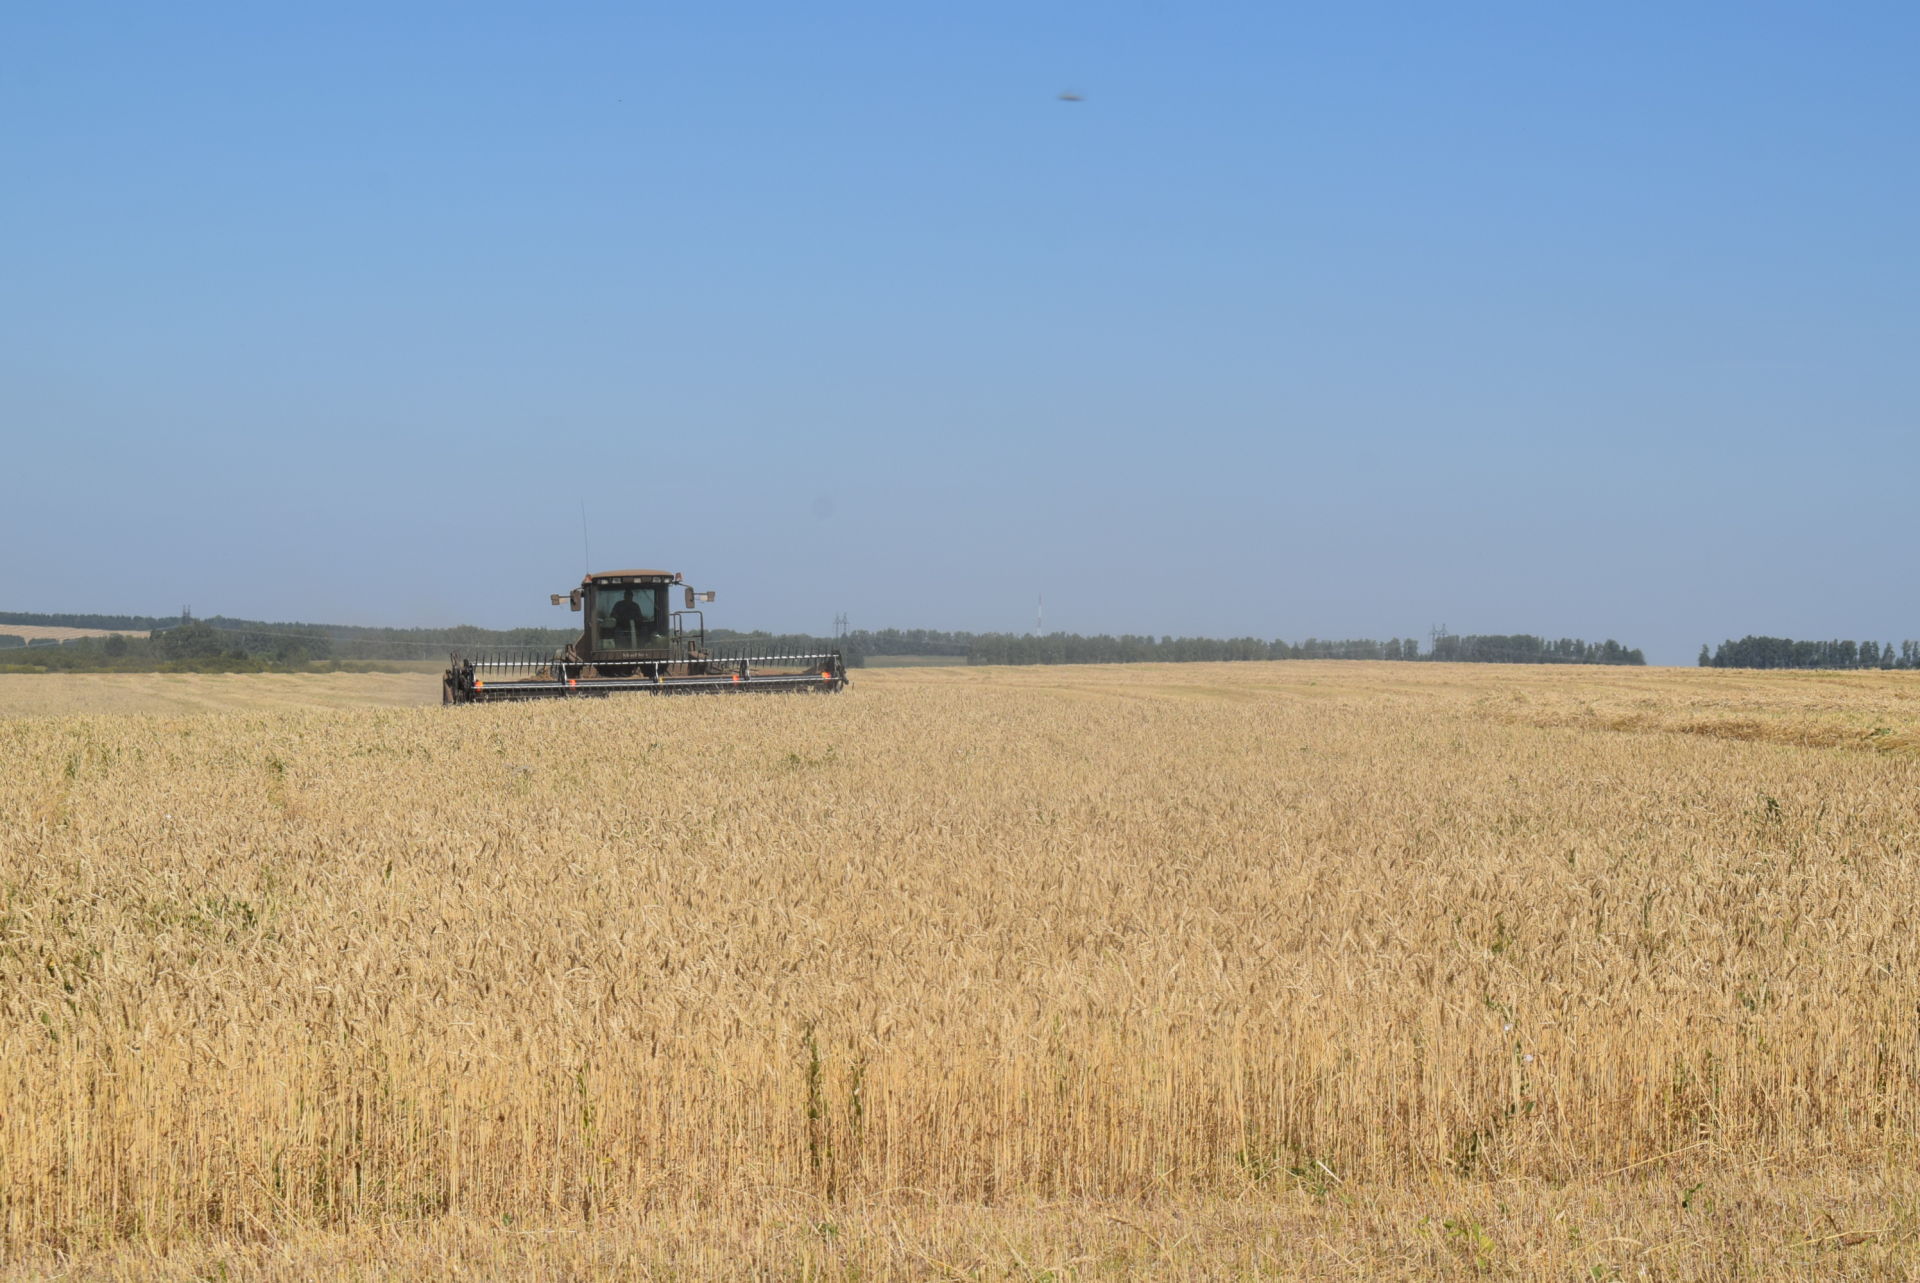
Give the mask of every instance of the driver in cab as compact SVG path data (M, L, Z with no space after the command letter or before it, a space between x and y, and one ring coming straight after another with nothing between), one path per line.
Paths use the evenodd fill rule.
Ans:
M626 588L621 599L612 606L610 616L614 623L616 634L627 641L630 648L637 647L639 638L644 633L652 631L642 626L652 623L645 603L636 599L633 588Z

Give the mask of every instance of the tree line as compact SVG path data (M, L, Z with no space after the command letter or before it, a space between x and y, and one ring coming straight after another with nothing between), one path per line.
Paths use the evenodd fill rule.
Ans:
M969 664L1047 664L1161 662L1204 662L1308 659L1505 663L1645 665L1643 652L1610 639L1596 644L1578 639L1551 640L1531 635L1435 635L1424 652L1418 638L1325 640L1311 637L1297 643L1248 637L1225 639L1139 635L1097 636L1057 633L1044 636L997 633L973 635L966 653Z
M6 652L24 639L0 632L0 668L52 671L143 671L252 672L309 668L325 664L339 665L325 637L218 629L197 620L141 636L121 634L70 639L54 643L36 641L15 658Z
M855 630L839 640L849 649L865 655L938 655L962 658L967 654L975 633L921 629L900 629L888 628L879 630Z
M1522 635L1435 634L1425 650L1418 638L1269 640L1252 637L1224 639L1141 635L1017 634L891 628L853 631L838 637L715 629L706 634L717 649L762 648L771 653L839 650L849 667L860 667L872 655L944 655L973 664L1044 664L1319 659L1513 663L1644 664L1642 653L1610 639L1600 643ZM149 630L146 637L121 635L36 644L19 662L36 668L248 670L309 667L315 664L436 659L455 649L471 652L499 648L554 651L576 639L576 629L399 628L253 621L216 616L208 618L0 613L0 648L25 644L22 637L3 633L5 623Z
M1725 640L1715 649L1703 644L1697 663L1703 667L1758 669L1920 669L1920 641L1906 640L1899 643L1845 640L1815 641L1749 635L1737 641Z
M1627 647L1612 639L1597 643L1569 638L1550 640L1530 635L1453 635L1440 632L1434 640L1432 652L1424 658L1442 662L1555 663L1641 666L1646 662L1642 650Z
M186 615L167 617L65 613L0 612L0 626L6 624L51 627L84 628L110 630L148 631L159 628L164 628L183 621Z
M137 630L149 635L70 639L55 645L38 639L31 644L32 658L20 660L36 667L145 669L157 665L192 664L199 670L222 667L300 666L325 661L411 661L442 659L449 651L492 648L556 649L575 639L579 631L530 628L498 630L466 625L436 629L257 621L217 616L198 621L188 617L0 612L0 650L27 644L23 636L5 633L6 624Z

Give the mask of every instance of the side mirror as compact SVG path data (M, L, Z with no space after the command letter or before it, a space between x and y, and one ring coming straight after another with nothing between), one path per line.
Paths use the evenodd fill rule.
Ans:
M684 608L688 610L694 609L696 600L696 595L695 591L691 586L687 586L684 591Z
M575 612L580 612L582 608L583 594L582 589L575 588L568 596L570 604L570 609Z

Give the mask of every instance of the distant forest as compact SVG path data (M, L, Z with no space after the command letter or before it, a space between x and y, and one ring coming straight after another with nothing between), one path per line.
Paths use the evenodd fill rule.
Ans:
M1056 634L1044 636L949 631L884 629L856 630L839 638L710 629L709 639L722 644L755 643L777 650L840 649L850 666L861 667L870 655L939 655L970 664L1050 664L1315 659L1556 664L1644 665L1643 652L1614 641L1552 640L1530 635L1435 635L1424 650L1419 639L1282 640ZM451 650L475 651L494 647L549 652L575 639L575 629L407 629L232 619L0 612L0 650L26 646L24 637L4 632L6 624L143 631L149 634L32 643L31 652L3 665L74 670L90 669L235 671L378 662L437 660Z
M1697 662L1703 667L1758 669L1920 669L1920 641L1908 640L1898 643L1855 642L1850 640L1808 641L1750 635L1738 641L1724 640L1717 649L1703 645Z

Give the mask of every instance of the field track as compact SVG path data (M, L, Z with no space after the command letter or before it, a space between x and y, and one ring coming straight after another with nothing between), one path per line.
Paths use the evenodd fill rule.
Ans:
M442 709L432 674L0 676L0 1277L552 1278L1910 1278L1920 1268L1920 678L1908 673L1806 674L1289 662L1028 669L948 667L859 672L841 697L637 698Z

